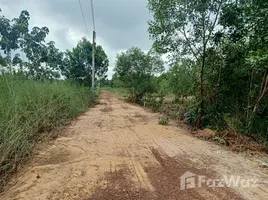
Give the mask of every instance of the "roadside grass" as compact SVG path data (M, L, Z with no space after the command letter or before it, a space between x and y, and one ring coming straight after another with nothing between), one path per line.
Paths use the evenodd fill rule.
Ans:
M22 77L10 76L0 76L0 152L0 189L6 184L11 174L15 171L22 161L30 155L34 147L38 141L42 140L42 138L51 136L49 132L64 124L69 120L74 118L87 109L93 102L86 88L80 87L64 81L55 82L43 81L38 81L28 80Z
M168 125L169 121L169 118L166 116L164 116L159 119L159 124L162 125Z

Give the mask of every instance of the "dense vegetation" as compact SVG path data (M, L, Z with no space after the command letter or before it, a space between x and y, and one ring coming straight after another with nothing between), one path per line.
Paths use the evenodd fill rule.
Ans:
M20 162L31 153L32 150L36 143L44 138L49 138L50 134L47 134L60 125L62 125L67 121L77 116L92 104L89 93L87 89L67 82L51 82L45 81L41 82L32 80L24 79L20 77L8 76L0 76L0 89L1 93L0 98L0 182L4 183L9 174L14 171Z
M169 67L168 71L159 76L150 72L158 64L151 62L143 63L145 59L136 55L132 49L118 56L116 64L115 74L112 81L112 86L124 86L142 94L143 100L149 101L145 96L157 96L174 94L176 103L177 115L181 118L185 119L193 126L198 128L211 127L215 129L222 129L229 128L235 131L267 144L268 140L268 40L268 2L264 0L193 0L189 1L181 0L148 0L148 7L153 15L153 19L149 21L149 33L154 42L153 46L154 52L167 55ZM150 104L160 108L163 100Z
M30 16L27 11L22 11L19 17L11 20L5 17L0 15L0 120L0 189L6 182L12 172L14 172L22 161L29 156L36 143L44 138L48 138L51 134L49 133L84 111L94 103L94 99L90 96L88 86L91 86L91 70L90 65L92 58L92 44L84 38L71 50L67 50L63 52L58 49L54 41L46 42L46 37L50 30L46 27L34 27L29 31L29 22ZM108 61L107 56L101 46L96 46L96 64L95 73L98 80L105 79L108 68Z

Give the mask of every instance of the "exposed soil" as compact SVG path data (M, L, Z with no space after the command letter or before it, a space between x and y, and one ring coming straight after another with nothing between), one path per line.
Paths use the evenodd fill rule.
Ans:
M153 113L141 107L126 103L113 94L105 92L101 95L100 104L75 120L56 140L42 147L27 166L24 166L10 184L0 200L103 200L142 199L146 200L207 199L268 199L268 170L259 168L260 159L253 157L248 158L244 155L229 151L225 148L193 137L184 129L176 126L175 121L167 126L158 125L159 114ZM240 176L244 179L257 179L258 187L209 187L204 184L200 187L182 190L181 176L186 172L190 172L196 175L203 175L207 179L219 179L226 175Z

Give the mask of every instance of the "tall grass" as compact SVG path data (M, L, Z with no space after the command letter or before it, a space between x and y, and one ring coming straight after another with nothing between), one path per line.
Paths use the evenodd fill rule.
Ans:
M21 77L14 77L0 76L0 160L0 189L2 184L4 185L10 173L14 172L21 161L30 154L37 141L46 136L48 132L67 121L75 117L85 110L89 105L91 103L89 93L86 89L63 81L61 82L39 82L25 79Z

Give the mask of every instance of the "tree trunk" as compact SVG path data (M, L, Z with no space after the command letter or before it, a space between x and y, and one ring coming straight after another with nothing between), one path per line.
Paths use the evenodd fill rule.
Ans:
M249 119L250 113L249 115L250 111L250 103L251 99L250 95L252 90L253 84L254 73L254 69L252 67L251 77L250 82L250 86L248 94L247 110L247 120Z
M8 48L6 48L8 63L9 69L8 70L11 75L12 72L12 65L11 52Z
M268 92L268 73L266 76L266 81L261 94L256 102L254 106L253 113L251 114L255 115L258 108L261 102L265 96Z
M216 108L218 109L219 104L220 100L220 96L221 82L222 70L224 63L222 48L221 42L220 44L220 52L221 60L220 67L218 73L217 89L216 92Z
M203 77L205 64L206 50L206 46L212 32L212 30L211 30L207 39L206 38L206 29L205 22L206 18L205 13L204 11L203 16L202 25L203 29L202 38L203 42L202 60L200 72L200 106L198 112L198 116L196 124L196 128L202 128L203 123L204 107L204 94ZM214 27L216 22L217 16L214 22Z
M265 87L266 75L268 73L268 69L266 69L262 79L260 90L259 94L261 95L261 94L263 90L264 85Z
M204 95L203 78L205 62L205 48L204 46L204 50L203 52L201 68L200 73L200 107L198 112L198 116L196 124L196 128L202 128L203 119L204 111Z

